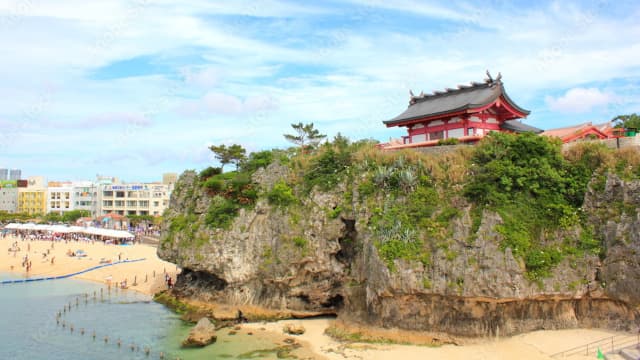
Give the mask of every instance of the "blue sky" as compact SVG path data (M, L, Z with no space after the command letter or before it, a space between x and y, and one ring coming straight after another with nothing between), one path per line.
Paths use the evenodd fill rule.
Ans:
M525 122L544 129L587 122L602 123L619 114L640 112L640 12L638 1L467 1L357 0L306 2L285 1L129 0L82 1L8 0L0 2L0 70L0 167L21 168L24 175L44 175L50 180L91 180L98 174L117 176L126 181L158 181L162 173L204 168L215 163L208 145L240 143L251 151L288 146L281 134L289 132L291 123L310 122L331 137L339 132L353 139L372 138L382 141L404 134L402 130L385 128L381 123L406 109L409 89L428 92L484 79L486 70L501 72L509 96L532 113Z

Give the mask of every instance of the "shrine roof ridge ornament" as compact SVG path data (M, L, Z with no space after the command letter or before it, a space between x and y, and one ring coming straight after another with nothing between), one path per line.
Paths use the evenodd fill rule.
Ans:
M422 99L430 98L441 95L456 92L463 90L477 88L492 87L496 85L502 85L502 76L500 71L494 80L489 71L490 70L486 70L487 79L486 77L483 82L479 82L471 81L468 85L462 84L458 84L455 89L447 87L443 90L433 90L431 94L426 94L422 91L419 95L416 96L411 89L409 90L410 96L410 105L412 105L412 101L418 102Z

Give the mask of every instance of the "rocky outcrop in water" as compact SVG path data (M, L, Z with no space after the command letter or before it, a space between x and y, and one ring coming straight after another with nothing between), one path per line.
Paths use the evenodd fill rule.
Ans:
M393 270L381 258L376 247L377 238L369 224L374 209L356 200L351 200L350 211L338 211L345 198L359 199L358 188L341 183L328 192L312 191L297 208L278 208L260 198L252 209L242 209L229 230L213 230L202 223L210 200L193 171L180 176L166 219L190 212L194 220L189 231L167 233L158 251L161 258L178 264L183 269L172 293L178 297L203 301L291 310L316 314L337 314L342 319L385 327L396 327L412 330L443 332L462 336L507 335L539 329L555 329L579 327L601 327L624 330L637 326L639 318L636 308L640 302L640 256L640 219L635 209L640 208L640 182L625 182L611 174L607 179L605 190L588 192L583 210L593 224L595 236L605 239L605 256L589 254L564 260L557 265L550 276L536 281L527 278L524 264L507 249L500 249L501 234L495 228L503 222L498 214L485 210L478 226L474 226L470 206L460 199L454 199L461 213L452 220L446 238L447 246L433 246L429 262L395 260ZM264 191L289 173L286 167L274 164L254 174L254 179ZM563 239L582 235L579 228L569 228L542 235L547 243L562 246Z
M207 317L200 319L195 326L189 333L188 337L182 342L182 347L203 347L215 342L217 340L217 336L215 331L215 327Z

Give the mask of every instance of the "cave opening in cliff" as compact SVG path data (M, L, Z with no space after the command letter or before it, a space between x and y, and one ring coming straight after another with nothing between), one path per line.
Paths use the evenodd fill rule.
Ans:
M328 299L323 303L321 305L326 308L330 308L336 310L336 311L342 308L344 304L344 297L340 294L336 294Z
M225 280L209 272L203 271L196 271L186 268L177 276L176 288L180 290L186 290L187 287L217 291L224 290L228 284Z
M340 246L340 250L336 254L336 259L345 265L349 265L355 257L357 251L356 240L357 236L357 232L355 226L355 219L346 219L341 217L342 222L345 226L343 236L338 239Z

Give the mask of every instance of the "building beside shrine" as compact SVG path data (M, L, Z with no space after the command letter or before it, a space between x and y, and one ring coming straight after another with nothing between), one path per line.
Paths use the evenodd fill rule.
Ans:
M577 142L582 141L601 140L609 138L619 137L622 135L617 135L614 131L615 129L610 126L607 128L608 123L600 125L593 125L590 123L585 123L568 127L551 129L545 131L541 133L542 136L555 137L560 139L564 143Z
M525 124L519 121L527 116L530 112L517 105L506 93L500 72L495 79L487 72L488 78L482 83L473 82L469 85L460 85L455 89L448 88L443 91L437 91L432 94L421 94L416 96L411 92L408 109L392 119L382 122L388 127L407 127L407 134L401 140L383 145L384 149L395 149L434 146L448 139L455 139L462 143L476 142L492 131L511 132L530 132L539 133L543 130Z

